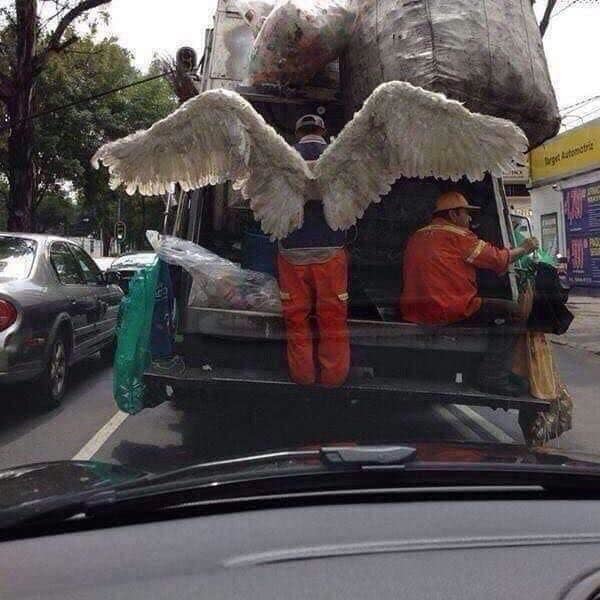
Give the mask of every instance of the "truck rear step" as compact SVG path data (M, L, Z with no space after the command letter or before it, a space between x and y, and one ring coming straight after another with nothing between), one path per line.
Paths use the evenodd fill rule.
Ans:
M365 400L380 398L394 399L399 402L448 403L506 409L518 409L526 406L541 409L548 408L551 403L528 396L514 398L484 393L467 385L450 382L429 381L422 379L407 379L376 377L366 377L362 374L353 373L344 387L332 389L321 386L300 386L293 383L282 372L270 371L188 367L181 361L175 361L167 367L156 363L145 373L145 381L152 394L162 394L166 400L185 396L187 401L193 401L194 392L205 391L216 393L226 401L226 393L243 394L248 398L257 399L262 394L280 394L285 400L320 397Z

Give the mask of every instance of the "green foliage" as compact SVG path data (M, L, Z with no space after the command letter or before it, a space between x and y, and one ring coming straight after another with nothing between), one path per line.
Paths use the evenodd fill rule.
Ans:
M92 170L90 159L100 145L109 140L121 137L141 128L146 128L172 111L177 105L167 80L158 79L107 96L45 115L35 120L36 137L35 152L36 196L34 203L36 230L54 230L62 225L68 229L83 214L89 215L94 234L102 232L107 241L112 236L119 197L122 201L122 217L127 220L129 231L128 242L133 242L133 248L143 243L143 226L158 228L163 205L159 200L149 199L145 201L145 216L141 208L142 202L139 197L131 198L109 189L106 171ZM96 41L91 35L82 39L60 54L53 56L38 82L36 112L43 113L136 81L145 76L134 66L131 54L112 39ZM5 136L0 135L0 173L6 173ZM76 206L71 201L64 182L72 182ZM0 205L5 205L0 188Z
M48 193L36 211L36 232L41 233L50 233L58 235L68 235L72 226L75 222L77 213L77 207L70 198L63 193Z

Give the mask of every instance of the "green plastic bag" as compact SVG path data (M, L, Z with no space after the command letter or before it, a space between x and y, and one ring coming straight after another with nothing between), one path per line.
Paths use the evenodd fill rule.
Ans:
M121 302L117 330L117 346L114 365L113 394L118 407L123 411L133 415L152 405L152 399L145 394L143 375L152 362L151 341L152 322L155 304L155 294L160 272L160 262L158 258L154 263L138 272L130 282L128 294Z
M521 258L516 261L515 265L520 276L519 281L521 292L526 286L527 282L534 282L537 270L537 264L543 263L556 267L556 259L540 247L534 254L530 254ZM514 236L516 245L522 244L526 238L518 231L514 229Z

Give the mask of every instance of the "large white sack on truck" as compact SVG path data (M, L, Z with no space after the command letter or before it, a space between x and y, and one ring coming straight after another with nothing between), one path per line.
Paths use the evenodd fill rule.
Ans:
M283 0L278 4L265 21L255 42L250 61L248 81L251 85L269 83L294 85L298 86L309 82L330 63L339 57L350 38L355 18L354 14L346 9L346 2L335 0Z
M533 147L557 133L560 119L555 96L550 79L538 25L529 0L414 0L410 2L395 0L348 0L348 8L357 13L357 21L341 65L344 98L348 116L352 115L379 84L386 81L401 80L438 92L465 103L470 110L509 119L519 125L526 133Z
M169 264L180 266L192 276L193 281L187 305L194 307L252 311L280 314L282 311L279 286L275 278L265 273L242 269L238 265L215 254L203 247L186 240L166 235L160 235L154 231L148 231L146 235L160 259Z

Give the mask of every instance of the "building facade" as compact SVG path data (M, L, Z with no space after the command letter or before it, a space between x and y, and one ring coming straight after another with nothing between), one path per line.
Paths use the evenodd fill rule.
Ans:
M600 119L596 119L555 137L530 153L531 170L532 222L535 233L539 238L544 249L553 254L560 254L568 258L568 272L571 285L600 288Z

